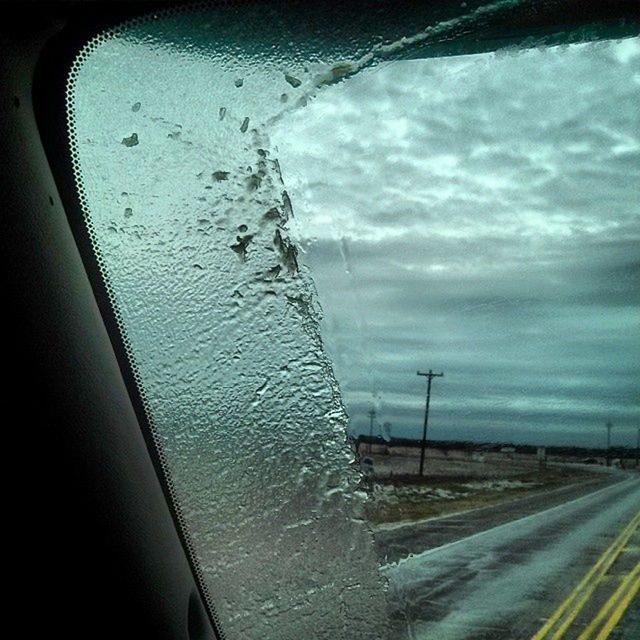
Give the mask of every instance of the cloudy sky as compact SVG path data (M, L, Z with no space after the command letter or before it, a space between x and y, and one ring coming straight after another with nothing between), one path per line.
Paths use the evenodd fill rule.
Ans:
M603 445L606 420L614 422L614 443L634 445L640 414L640 39L454 58L394 62L366 70L344 83L327 88L307 107L291 114L272 134L295 209L292 232L305 251L304 262L313 275L324 314L323 336L334 363L354 432L368 432L367 410L376 408L379 424L390 422L394 436L420 436L424 407L425 379L416 375L417 369L444 371L445 377L434 381L430 422L430 437L582 445Z

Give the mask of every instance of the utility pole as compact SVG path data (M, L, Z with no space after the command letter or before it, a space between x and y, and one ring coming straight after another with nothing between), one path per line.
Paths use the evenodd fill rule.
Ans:
M610 451L611 443L611 430L613 426L611 422L607 422L605 426L607 430L607 447L606 466L609 467L611 466L611 449Z
M432 379L435 377L443 377L444 373L433 373L431 368L428 373L417 372L417 376L424 376L428 378L425 413L421 449L419 475L423 477L424 461L425 455L428 420Z
M369 444L369 453L373 452L372 451L373 428L373 424L376 413L375 409L371 409L368 413L368 414L370 418L370 431L369 435L370 439Z

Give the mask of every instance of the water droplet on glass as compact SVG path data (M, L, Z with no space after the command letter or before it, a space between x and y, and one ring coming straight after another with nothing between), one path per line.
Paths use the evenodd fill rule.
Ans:
M216 171L212 173L212 179L217 182L223 181L228 179L229 173L228 171Z
M286 190L282 192L283 206L284 214L286 219L288 219L294 215L290 198Z
M270 280L276 280L280 273L282 268L281 265L275 265L266 271L265 278L265 279Z
M285 80L286 80L288 84L295 88L299 87L301 84L301 80L291 75L287 74L285 74Z
M279 251L281 261L290 273L296 273L298 270L297 255L298 251L296 246L292 244L288 238L283 237L279 229L275 231L273 244L274 243L275 248Z
M229 247L238 254L242 262L246 259L246 250L252 239L254 235L248 235L244 236L236 236L237 243Z
M268 385L268 380L265 380L262 385L259 386L256 390L256 395L261 396L266 392Z
M132 208L128 207L124 209L124 215L126 218L130 218L133 214L133 212Z
M219 110L219 119L221 122L224 118L226 114L226 107L221 107Z
M243 233L247 231L248 229L247 225L243 224L242 224L238 226L238 231L241 233Z
M238 88L242 87L244 82L243 78L237 78L234 83L237 88Z
M240 128L240 130L243 134L244 133L247 131L249 123L249 118L247 117L245 117Z
M132 147L137 145L139 144L138 135L134 132L130 137L126 137L122 139L122 144L128 147Z
M141 107L141 103L139 102L137 102L132 105L131 109L133 112L137 112L139 111Z
M253 174L248 177L246 181L247 185L247 189L250 191L255 191L261 186L262 179L258 174Z
M283 103L286 103L288 100L288 96L286 93L282 93L280 97L280 101Z
M279 211L276 207L274 207L270 209L264 214L263 215L263 219L267 221L271 221L278 220L280 219L281 215Z

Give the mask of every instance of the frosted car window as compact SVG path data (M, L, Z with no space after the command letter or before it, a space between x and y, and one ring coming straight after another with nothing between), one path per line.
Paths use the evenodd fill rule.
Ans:
M427 519L503 502L504 493L522 496L533 487L566 491L567 480L595 482L588 472L547 472L535 449L576 435L586 415L628 426L632 410L611 398L628 395L634 360L630 328L634 304L628 246L637 226L628 176L638 157L633 104L637 96L637 53L630 41L583 48L433 60L385 62L418 54L425 43L441 45L512 2L470 8L467 17L400 34L383 20L375 38L343 22L325 41L311 28L305 41L282 15L257 6L235 14L207 9L155 16L120 27L91 41L78 58L68 85L69 125L78 189L95 250L180 517L221 633L235 638L476 638L500 603L508 625L532 592L518 575L537 575L537 563L517 565L499 575L490 567L499 544L467 527L457 539L429 541L421 533ZM424 404L424 380L414 374L431 366L444 368L447 377L435 381L430 438L457 442L426 451L426 477L415 482L416 443ZM606 371L621 381L619 388L577 403L592 386L581 343L605 338L618 363ZM608 218L586 204L606 182L617 211ZM580 86L571 75L592 65L608 83ZM637 486L600 522L603 526L631 510ZM440 585L465 584L456 597L473 613L442 600ZM611 267L620 304L598 303ZM564 119L544 119L549 94L559 82L556 106ZM586 130L582 123L594 99L605 105ZM560 560L582 548L567 534ZM547 581L568 569L558 560L548 564ZM561 383L547 375L551 354ZM507 508L499 517L514 520L520 512ZM563 278L573 284L568 302ZM603 286L592 289L594 270Z

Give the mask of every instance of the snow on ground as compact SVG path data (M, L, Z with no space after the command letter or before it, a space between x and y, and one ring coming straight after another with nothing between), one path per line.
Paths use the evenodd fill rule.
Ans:
M513 489L532 488L541 484L537 482L526 482L518 480L503 479L505 480L491 479L493 480L475 481L467 482L460 485L473 491L486 490L494 492L498 492Z
M500 492L518 489L528 489L539 485L540 483L506 479L502 480L492 479L491 480L473 481L452 485L448 487L423 485L375 484L372 491L371 499L378 507L389 506L394 504L429 501L446 501L466 498L478 492Z

